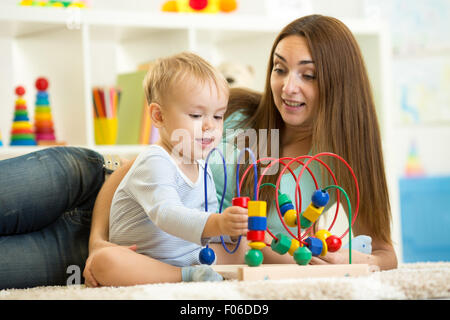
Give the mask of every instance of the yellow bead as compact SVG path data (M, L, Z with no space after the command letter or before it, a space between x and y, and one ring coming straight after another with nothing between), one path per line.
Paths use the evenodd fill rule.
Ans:
M300 245L298 240L294 239L292 239L290 248L288 252L292 257L294 253L297 249L298 249Z
M296 210L292 209L291 209L285 212L284 219L286 223L289 227L293 227L297 226L297 214Z
M255 241L251 241L253 242L249 242L248 245L253 249L255 249L260 250L266 246L267 245L263 242Z
M324 207L317 208L311 203L306 209L303 213L303 217L304 217L310 221L313 222L315 222L319 217L323 211L324 209Z
M327 244L325 240L320 238L318 239L321 240L322 244L323 244L322 251L320 255L321 256L325 256L327 254L328 250Z
M315 235L315 237L324 241L325 241L327 237L328 238L331 234L328 230L324 229L317 231Z
M260 217L266 217L267 215L266 213L267 205L265 201L249 201L248 204L248 215L249 217L253 216Z

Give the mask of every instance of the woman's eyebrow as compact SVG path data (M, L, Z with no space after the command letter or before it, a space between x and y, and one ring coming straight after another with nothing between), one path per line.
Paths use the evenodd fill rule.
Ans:
M310 60L300 60L298 63L298 65L313 64L314 64L314 61ZM284 57L277 53L274 53L275 57L276 56L281 60L287 63L287 61Z

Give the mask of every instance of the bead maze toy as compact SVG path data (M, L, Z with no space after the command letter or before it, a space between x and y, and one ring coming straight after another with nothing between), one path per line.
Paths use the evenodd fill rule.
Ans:
M272 158L265 158L256 160L251 150L247 148L240 152L237 163L236 176L237 197L232 199L232 205L248 208L248 225L247 240L250 247L245 256L246 265L212 266L216 271L223 274L225 278L237 278L241 280L272 279L279 279L289 277L328 276L352 276L366 274L372 270L365 264L352 265L352 241L350 236L348 245L349 253L349 264L339 265L308 266L313 256L324 256L329 252L336 252L342 247L342 239L347 233L351 234L351 229L357 216L359 205L359 186L353 170L343 158L335 154L327 152L320 153L313 156L302 156L295 158L286 157L278 159ZM334 157L342 162L350 172L353 178L356 190L356 207L353 213L350 200L345 190L337 184L336 178L329 166L319 157ZM259 200L259 192L261 188L268 185L273 187L275 191L275 202L278 216L284 228L291 238L283 233L273 234L269 229L267 223L267 205L265 201ZM318 231L312 236L313 225L321 215L330 198L329 194L330 190L336 190L336 196L337 204L334 219L329 227ZM317 189L313 192L310 204L304 211L300 212L301 205L300 180L306 169L311 176ZM292 265L261 265L264 258L261 250L267 246L280 255L288 253L292 256L296 264ZM348 228L342 235L338 236L331 233L338 214L341 193L345 196L348 208ZM331 176L334 184L320 188L309 166L314 160L323 166ZM296 196L294 205L288 195L280 192L280 181L286 170L290 172L296 183L295 192ZM240 194L241 188L245 177L253 167L254 173L254 200ZM271 166L278 163L284 166L277 179L276 185L267 183L261 184L264 176ZM224 188L219 209L221 213L226 190L227 181L225 160L220 150L215 147L208 155L205 162L205 182L208 162L210 155L214 152L218 152L222 158L224 170ZM245 151L248 151L254 162L244 172L243 177L239 180L239 171L240 159ZM213 250L207 246L200 251L200 262L204 264L212 264L215 259ZM257 167L261 161L271 161L264 169L258 180ZM228 249L221 235L222 246L230 255L236 251L240 243L241 236L232 252ZM297 162L302 167L297 177L289 166ZM265 242L265 236L266 232L273 238L270 244ZM297 227L297 236L287 227ZM205 183L205 204L207 198Z
M34 115L35 123L35 129L36 139L38 144L52 144L56 141L53 121L49 99L49 96L47 90L49 86L49 82L46 78L40 77L35 81L35 86L38 91L36 95L35 110L35 117Z
M15 102L15 107L14 116L11 133L10 146L33 146L37 145L34 132L33 133L32 125L28 116L28 112L27 108L26 101L23 97L26 92L25 88L23 86L19 86L14 90L18 97Z

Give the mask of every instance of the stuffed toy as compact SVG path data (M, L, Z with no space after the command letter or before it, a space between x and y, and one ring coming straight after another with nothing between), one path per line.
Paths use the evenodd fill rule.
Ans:
M251 66L229 61L225 61L220 64L217 68L224 76L227 81L231 87L242 87L251 88L254 84L254 70Z

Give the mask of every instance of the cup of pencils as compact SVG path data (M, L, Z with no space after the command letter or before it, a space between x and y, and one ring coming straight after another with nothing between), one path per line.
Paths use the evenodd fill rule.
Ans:
M116 143L118 126L117 114L120 97L120 90L113 87L94 87L93 90L94 127L95 143L98 145L112 145Z

